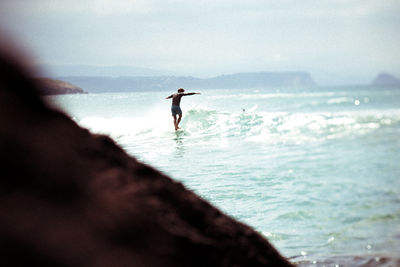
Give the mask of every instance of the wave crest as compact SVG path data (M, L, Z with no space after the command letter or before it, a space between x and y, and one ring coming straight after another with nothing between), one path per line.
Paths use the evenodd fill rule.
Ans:
M188 111L182 125L189 134L196 134L219 137L238 137L248 141L272 143L286 142L297 143L320 141L330 139L352 137L369 133L382 128L395 128L400 125L400 115L398 112L383 114L378 112L369 114L353 112L339 113L295 113L273 112L240 112L236 113L224 112L220 112L215 110L193 109Z
M321 141L329 139L352 137L370 133L382 129L397 129L400 125L400 112L374 112L366 113L362 112L326 113L319 112L311 113L261 112L257 112L255 107L252 111L232 112L201 108L191 108L184 115L180 126L184 129L184 137L207 138L237 138L245 141L267 143L299 143ZM95 132L109 134L116 138L128 136L135 139L143 140L156 137L160 137L173 132L172 119L164 114L148 114L141 117L110 118L92 117L83 118L79 123Z

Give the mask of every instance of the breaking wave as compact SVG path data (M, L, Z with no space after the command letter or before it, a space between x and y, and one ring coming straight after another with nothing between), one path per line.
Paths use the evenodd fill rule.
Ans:
M374 132L378 129L397 128L400 124L400 111L396 110L375 111L363 112L352 111L340 113L321 112L305 113L269 112L256 112L256 106L248 111L234 113L225 111L219 111L214 109L194 108L187 110L184 114L181 125L184 130L181 136L186 137L214 139L233 138L238 138L244 141L266 143L300 143L320 141L339 138L354 137ZM161 138L174 132L171 117L164 112L150 114L140 117L117 117L113 118L97 117L88 117L81 119L79 123L95 132L108 134L117 139L128 137L141 140L151 140L156 137Z

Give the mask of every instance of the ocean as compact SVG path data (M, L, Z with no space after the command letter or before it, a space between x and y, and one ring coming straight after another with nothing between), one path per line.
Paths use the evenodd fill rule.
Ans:
M182 131L175 132L170 111L171 100L164 99L177 89L172 88L170 92L134 92L52 96L48 98L65 111L80 125L94 132L110 135L121 147L140 161L152 166L182 183L229 215L249 225L262 234L285 256L293 262L306 266L400 266L400 88L348 87L301 89L239 89L201 90L201 95L186 96L182 98L181 106L183 113L181 125Z

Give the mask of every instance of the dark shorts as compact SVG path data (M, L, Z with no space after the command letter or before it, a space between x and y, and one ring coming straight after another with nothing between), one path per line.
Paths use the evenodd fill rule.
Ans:
M182 111L180 107L175 105L172 105L171 108L172 116L176 116L177 114L182 115Z

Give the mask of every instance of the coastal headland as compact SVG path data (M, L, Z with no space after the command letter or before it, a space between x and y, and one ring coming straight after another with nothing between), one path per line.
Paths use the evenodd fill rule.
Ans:
M39 94L44 95L50 95L69 94L82 94L87 93L81 88L68 82L47 78L37 78L35 82L39 85Z
M249 72L247 73L239 73L226 75L222 75L210 78L199 78L188 76L124 76L118 77L96 76L64 76L56 78L78 85L91 93L111 92L148 91L154 91L171 90L171 88L180 88L178 87L190 88L194 90L202 89L223 89L246 88L265 88L288 87L293 88L314 87L316 85L310 74L306 72Z

